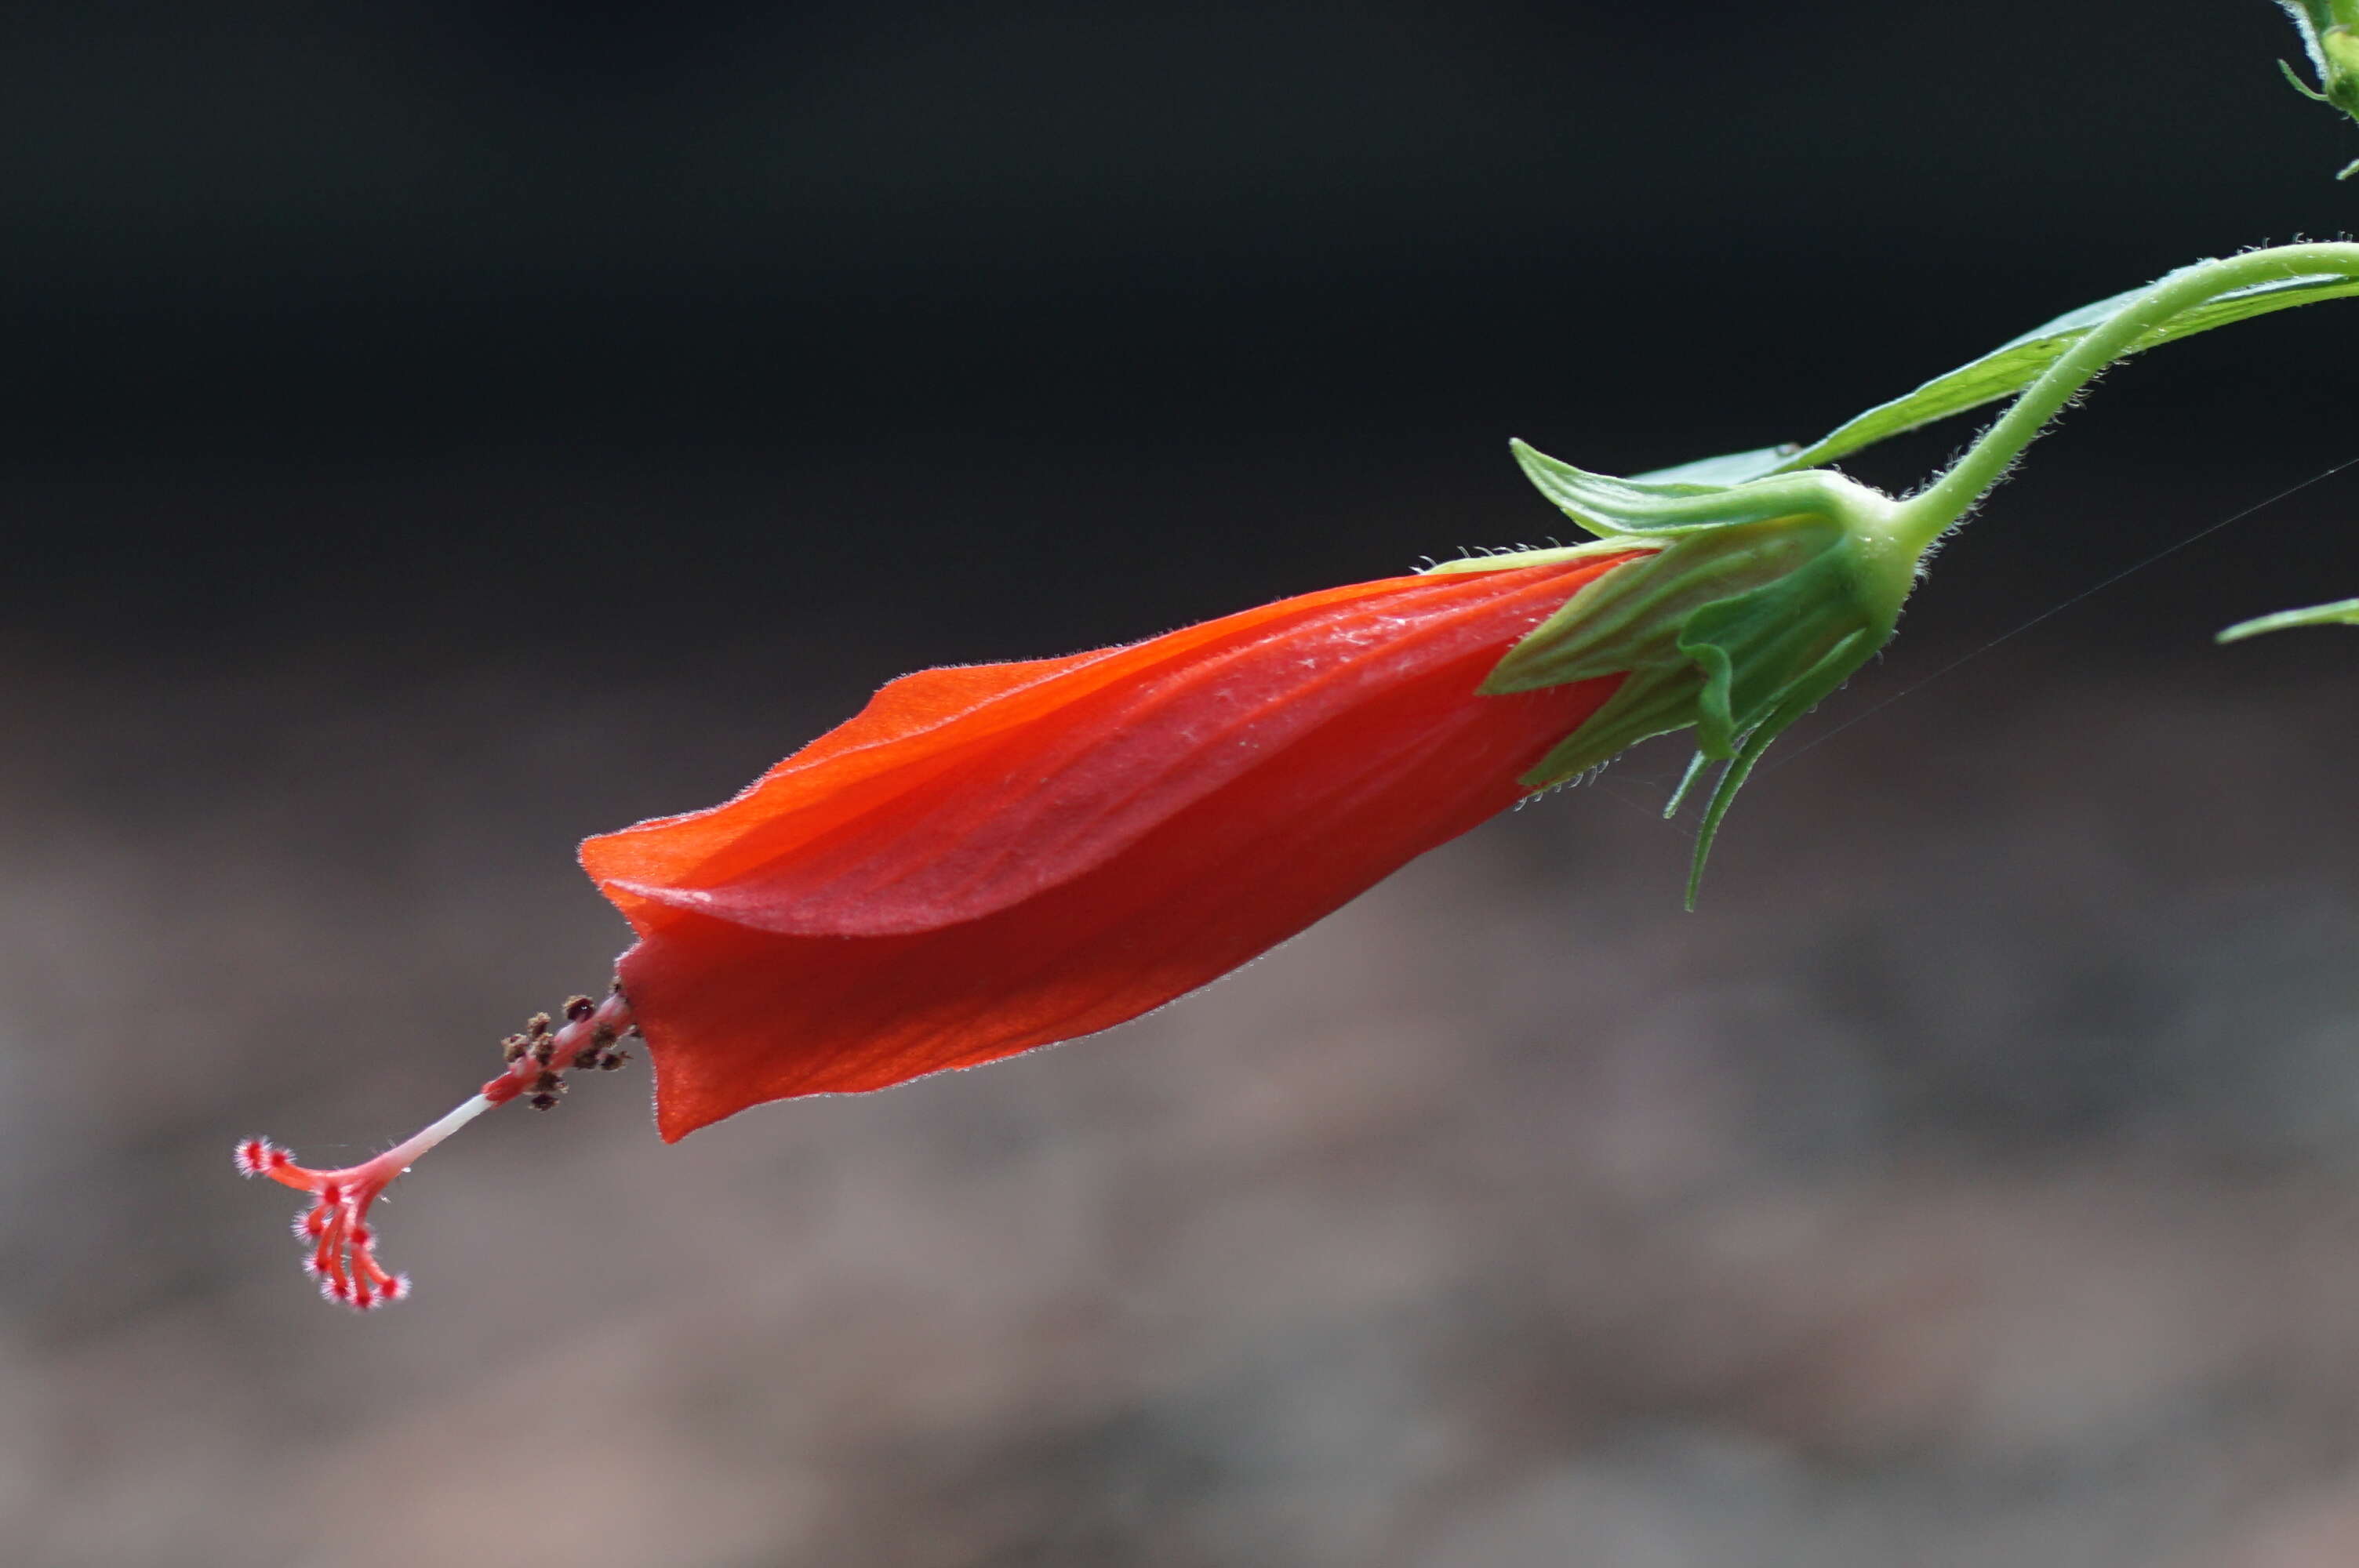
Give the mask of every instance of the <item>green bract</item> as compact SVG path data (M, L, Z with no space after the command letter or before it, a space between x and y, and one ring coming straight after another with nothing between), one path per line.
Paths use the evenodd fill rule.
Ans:
M1712 761L1726 764L1703 817L1689 897L1721 818L1752 766L1776 736L1825 697L1888 640L1914 577L1918 550L1897 543L1889 527L1897 508L1890 497L1831 470L1808 470L1733 484L1637 481L1591 473L1514 443L1527 476L1598 543L1564 550L1528 552L1449 563L1440 572L1495 569L1640 546L1650 551L1592 582L1501 659L1482 689L1497 695L1625 674L1614 697L1522 779L1534 789L1564 783L1649 737L1692 728L1697 735L1696 769Z

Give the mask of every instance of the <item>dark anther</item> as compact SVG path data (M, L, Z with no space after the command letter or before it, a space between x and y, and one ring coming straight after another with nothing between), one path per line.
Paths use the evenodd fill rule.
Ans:
M533 1015L527 1022L526 1033L529 1038L538 1039L550 1031L552 1022L549 1015L544 1012Z
M542 1092L532 1095L528 1101L534 1109L545 1111L553 1108L559 1102L559 1097L552 1093Z
M589 997L577 995L568 1000L564 1008L564 1013L569 1022L580 1022L589 1017L596 1009Z
M554 1055L554 1044L550 1039L543 1038L531 1048L531 1054L534 1061L544 1067L549 1066Z
M526 1038L520 1034L512 1034L503 1039L504 1060L512 1065L523 1055L527 1047Z
M611 1071L619 1068L629 1057L629 1053L619 1051L607 1051L599 1057L596 1065L601 1070Z
M574 1068L581 1069L590 1068L597 1065L600 1058L600 1050L596 1045L585 1047L574 1055L571 1065Z
M537 1077L533 1086L536 1090L542 1092L563 1093L563 1084L561 1079L555 1072L544 1070Z
M593 1044L601 1047L612 1045L618 1037L617 1033L613 1024L602 1022L592 1032Z

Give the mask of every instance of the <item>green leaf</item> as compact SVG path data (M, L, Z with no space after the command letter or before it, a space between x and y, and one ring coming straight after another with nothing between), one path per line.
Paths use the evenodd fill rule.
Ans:
M2225 643L2268 633L2292 628L2330 624L2359 625L2359 598L2264 615L2234 624L2217 633L2215 641Z
M1591 472L1539 452L1519 439L1513 439L1510 449L1530 481L1577 524L1601 538L1673 534L1702 528L1717 528L1806 514L1837 514L1864 505L1884 504L1886 499L1842 475L1827 472L1796 472L1743 483L1665 479L1660 473L1632 480Z
M1893 437L2020 393L2085 335L2141 295L2151 284L2069 312L1908 393L1862 413L1809 447L1766 449L1705 459L1617 482L1640 486L1703 481L1725 485L1822 465ZM2314 272L2231 289L2176 316L2133 345L2130 353L2274 311L2329 299L2359 296L2359 278Z

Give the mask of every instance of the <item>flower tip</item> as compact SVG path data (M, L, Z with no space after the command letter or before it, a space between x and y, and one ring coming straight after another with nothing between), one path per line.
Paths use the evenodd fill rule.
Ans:
M366 1313L404 1299L411 1292L409 1278L405 1273L374 1279L362 1278L352 1281L345 1292L332 1296L357 1312Z
M234 1161L240 1174L248 1178L266 1175L275 1165L288 1163L291 1157L265 1138L257 1136L242 1140L234 1150Z

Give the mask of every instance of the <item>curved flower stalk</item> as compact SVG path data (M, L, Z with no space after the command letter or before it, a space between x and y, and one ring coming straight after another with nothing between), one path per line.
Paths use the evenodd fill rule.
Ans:
M507 1040L504 1070L449 1115L378 1157L342 1170L311 1170L259 1137L238 1146L238 1168L313 1195L296 1231L326 1295L364 1309L408 1292L376 1258L370 1205L419 1155L483 1112L515 1098L553 1107L571 1069L616 1065L623 1035L643 1033L656 1065L658 1128L668 1141L771 1098L873 1089L1102 1030L1158 1007L1267 951L1430 848L1656 734L1693 730L1698 764L1723 764L1698 837L1696 870L1736 789L1769 743L1886 643L1927 555L2093 376L2121 356L2252 315L2359 292L2359 245L2311 243L2201 264L2064 318L1849 422L1812 447L1737 453L1625 481L1516 449L1529 478L1597 542L1489 557L1303 596L1116 648L1035 662L926 671L891 683L857 716L781 762L729 803L589 839L582 863L637 934L604 1003L581 999ZM1822 466L1889 435L2012 395L2015 403L1948 470L1908 497L1889 498Z

